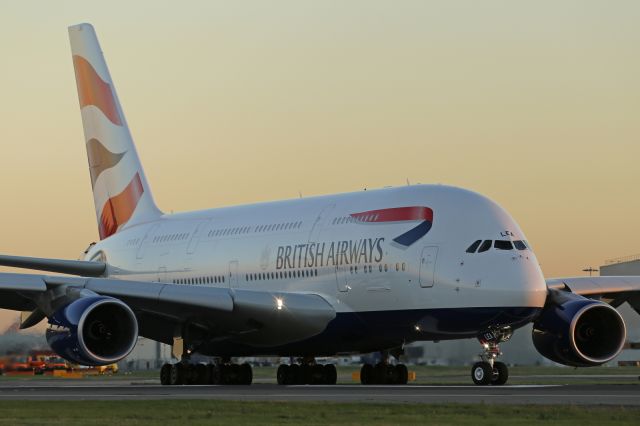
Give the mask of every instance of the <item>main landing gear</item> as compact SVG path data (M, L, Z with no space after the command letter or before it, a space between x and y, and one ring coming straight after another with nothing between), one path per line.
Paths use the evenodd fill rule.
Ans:
M286 364L282 364L278 367L277 374L277 383L280 385L295 385L310 384L333 385L337 383L337 371L335 365L331 364L317 364L313 358L302 359L299 363Z
M189 364L184 362L173 364L169 364L165 363L160 370L160 380L162 385L249 385L252 383L253 375L251 366L247 363L239 364L232 363L200 364Z
M483 348L483 352L480 355L482 361L475 363L471 370L471 375L473 382L477 385L504 385L508 379L508 368L505 363L495 360L498 356L502 355L498 344L509 340L512 334L511 327L496 327L488 330L480 334L478 338Z
M403 348L396 348L380 352L383 359L378 363L374 365L370 364L364 364L361 369L360 374L360 380L362 385L373 385L386 384L403 385L408 383L408 368L402 363L394 365L389 362L392 355L397 361L404 352Z
M360 376L361 384L365 385L386 384L407 384L408 380L408 368L403 364L392 365L387 362L381 362L375 365L369 364L364 364L361 369Z

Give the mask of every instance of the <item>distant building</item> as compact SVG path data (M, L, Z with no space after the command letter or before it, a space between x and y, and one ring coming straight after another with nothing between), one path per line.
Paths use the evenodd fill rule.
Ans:
M139 337L135 347L129 355L118 363L119 368L124 371L159 369L164 362L176 362L172 359L171 346L142 337Z
M600 276L640 276L640 254L607 260L604 265L600 266ZM624 303L621 307L618 308L624 319L627 327L627 339L631 342L640 342L640 315L631 308L628 303ZM616 361L640 361L640 350L636 349L625 349L616 359Z

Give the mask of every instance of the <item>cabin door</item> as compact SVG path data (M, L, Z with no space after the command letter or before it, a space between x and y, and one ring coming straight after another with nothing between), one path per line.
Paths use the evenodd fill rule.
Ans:
M348 283L348 272L346 266L336 266L335 272L336 272L337 287L339 292L348 292L349 288Z
M438 252L438 246L428 246L423 248L421 255L420 263L419 276L420 286L426 288L433 287L435 283L435 272L436 263Z
M229 269L228 280L229 288L238 288L239 281L238 272L239 266L239 262L236 260L229 262Z

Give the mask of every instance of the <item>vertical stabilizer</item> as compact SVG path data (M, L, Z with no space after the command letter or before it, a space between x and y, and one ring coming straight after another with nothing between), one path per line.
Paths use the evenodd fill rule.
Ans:
M95 206L99 229L100 238L104 239L115 233L125 225L141 221L152 220L162 214L155 204L121 107L111 78L93 27L85 23L69 27L69 34L83 125Z

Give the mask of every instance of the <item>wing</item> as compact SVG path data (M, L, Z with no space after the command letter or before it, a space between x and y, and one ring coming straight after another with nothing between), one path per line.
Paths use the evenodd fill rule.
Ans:
M597 298L602 299L616 308L627 301L633 309L640 314L640 276L599 276L597 277L582 277L562 278L546 279L547 287L552 289L568 291L591 298Z
M41 258L4 255L0 255L0 266L6 266L20 268L24 268L51 272L92 277L98 277L103 275L106 271L107 266L104 262L88 261Z
M170 344L177 330L185 324L195 327L207 336L255 346L269 346L296 342L320 333L335 316L335 310L325 297L317 294L305 294L285 292L271 292L122 280L102 278L0 273L0 308L32 312L23 317L23 328L34 325L83 291L89 290L98 294L117 298L129 305L138 319L140 335Z

